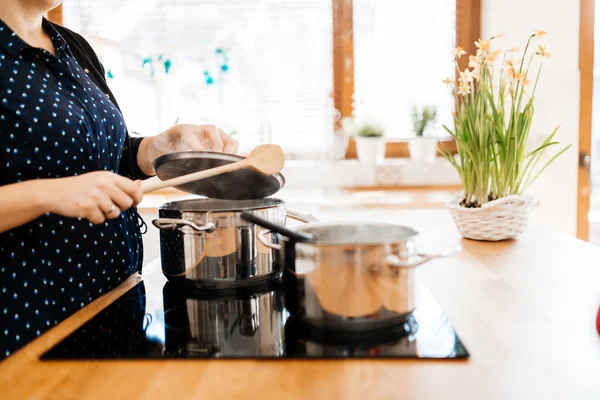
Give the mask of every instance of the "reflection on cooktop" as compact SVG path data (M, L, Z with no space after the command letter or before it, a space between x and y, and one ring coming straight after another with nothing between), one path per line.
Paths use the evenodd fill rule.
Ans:
M402 325L381 332L335 334L308 326L290 316L284 306L282 289L280 283L272 283L250 289L233 289L223 292L198 292L166 281L160 273L153 273L45 354L41 360L78 359L156 359L177 358L190 359L223 358L249 358L272 359L299 358L400 358L423 359L465 359L469 355L440 307L423 285L420 289L419 306L411 318Z

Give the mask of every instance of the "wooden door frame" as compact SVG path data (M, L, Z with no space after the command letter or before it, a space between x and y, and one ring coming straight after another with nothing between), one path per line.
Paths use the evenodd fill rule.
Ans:
M583 153L591 155L593 98L594 41L594 26L595 0L580 0L579 58L580 86L579 125L579 154ZM589 182L590 178L584 167L578 166L577 234L578 239L587 241L589 237L589 221L588 216L590 205L591 186Z

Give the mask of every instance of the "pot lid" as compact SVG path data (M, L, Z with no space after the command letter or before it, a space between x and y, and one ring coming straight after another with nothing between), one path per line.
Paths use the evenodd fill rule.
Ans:
M294 230L312 235L317 245L376 245L387 244L407 240L411 240L418 236L418 232L410 227L391 223L363 222L338 222L334 223L313 223L295 226Z
M193 182L176 186L178 190L215 199L239 200L260 199L273 195L285 186L285 179L280 173L269 176L264 175L252 169L246 168ZM157 176L161 181L200 171L213 168L243 160L245 157L230 154L204 151L189 151L187 152L169 153L156 159L153 164Z
M286 204L282 200L274 198L266 198L264 199L238 200L208 199L194 199L174 201L163 204L159 207L159 210L172 210L186 212L232 212L262 209Z

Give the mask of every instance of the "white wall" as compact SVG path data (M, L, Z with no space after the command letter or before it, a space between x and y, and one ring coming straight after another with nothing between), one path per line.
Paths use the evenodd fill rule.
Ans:
M482 13L481 17L482 37L486 38L504 31L509 36L503 39L507 44L513 44L523 49L525 41L533 29L545 30L549 33L543 39L553 57L545 63L535 101L536 109L531 133L532 137L548 134L557 124L561 125L557 138L563 145L572 144L571 148L551 165L532 187L531 193L540 199L540 206L532 216L532 222L572 235L576 234L578 140L579 132L579 74L578 65L579 43L579 0L482 0Z

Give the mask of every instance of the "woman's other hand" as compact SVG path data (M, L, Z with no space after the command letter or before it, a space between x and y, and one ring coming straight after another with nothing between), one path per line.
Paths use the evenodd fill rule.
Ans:
M156 136L145 138L140 145L137 156L137 161L138 165L143 172L148 175L154 175L155 171L153 170L152 165L155 159L162 155L174 152L197 151L207 151L238 154L238 143L232 138L224 132L213 125L197 125L179 124Z
M69 217L84 218L95 224L103 223L107 219L117 218L122 212L140 203L143 195L141 190L139 181L134 181L108 171L96 171L73 177L44 180L39 182L45 186L41 189L46 195L47 208L49 212Z

